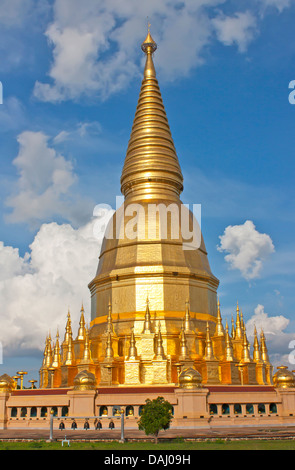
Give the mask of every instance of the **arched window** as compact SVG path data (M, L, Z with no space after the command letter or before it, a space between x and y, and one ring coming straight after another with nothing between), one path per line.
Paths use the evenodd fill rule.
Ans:
M58 408L55 406L51 408L51 413L54 417L57 416L58 412Z
M100 407L99 416L107 416L108 414L108 410L107 406L102 406Z
M264 414L265 412L265 405L261 403L259 403L258 406L258 413L260 414Z
M228 404L223 404L222 407L222 414L225 415L229 414L230 413L230 409Z
M139 406L139 416L141 416L143 409L144 405L140 405L142 406Z
M21 413L20 415L22 418L27 417L27 409L26 407L22 407L21 409Z
M242 413L242 409L241 404L234 404L234 414L240 414Z
M113 406L113 408L112 413L113 411L113 416L120 416L121 412L121 407L117 405Z
M277 413L277 405L274 403L270 403L269 408L270 413Z
M247 403L246 406L246 413L248 414L252 414L254 413L254 409L253 404L251 404Z
M64 417L68 416L69 409L68 406L63 406L62 409L62 416Z
M40 413L41 418L47 417L47 407L42 407L41 410L41 415Z
M13 418L17 417L17 409L16 407L12 407L11 410L11 417Z
M126 412L125 410L126 417L130 416L134 416L134 407L130 405L126 407Z
M37 417L37 409L36 407L32 407L30 413L30 417Z
M215 404L210 404L209 409L210 415L217 414L217 405Z

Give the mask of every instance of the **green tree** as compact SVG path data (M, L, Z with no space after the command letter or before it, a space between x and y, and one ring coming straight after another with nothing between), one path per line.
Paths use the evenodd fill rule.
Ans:
M171 404L166 400L162 397L157 398L152 400L148 399L147 398L146 403L143 407L141 416L138 422L138 427L140 430L144 430L146 435L153 435L155 438L155 443L158 444L158 435L160 430L167 430L170 426L172 418L172 412L173 408Z

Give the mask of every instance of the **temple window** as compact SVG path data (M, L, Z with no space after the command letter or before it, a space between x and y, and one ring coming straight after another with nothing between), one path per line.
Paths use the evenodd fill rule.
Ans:
M215 414L217 414L217 405L215 404L211 404L210 403L209 408L210 415Z
M234 414L241 414L242 412L242 408L241 404L234 404Z
M222 413L223 415L231 413L230 412L230 408L228 404L223 404L222 407Z
M58 408L55 406L51 408L51 413L53 416L57 416L58 412Z
M258 406L258 413L260 414L264 414L266 412L265 407L265 405L261 403L259 403Z
M130 405L126 407L126 417L130 416L134 416L134 407Z
M30 411L30 415L31 419L33 417L37 417L37 409L36 407L32 407Z
M22 407L21 409L21 413L20 415L22 418L27 417L27 409L26 407Z
M246 413L248 414L252 414L254 413L254 409L253 404L251 404L247 403L246 406Z
M12 407L11 410L11 417L13 418L17 417L17 409L16 407Z
M138 409L139 416L141 416L144 405L140 405L142 406L139 406L139 411Z
M119 406L113 406L113 416L120 416L121 412L121 407Z
M41 415L40 413L41 418L47 417L47 407L42 407L41 410Z
M62 409L62 416L64 417L68 416L68 412L69 410L68 406L63 406Z
M274 403L270 403L269 408L269 412L272 413L277 413L277 405Z
M102 406L100 407L99 416L107 416L108 414L108 410L107 406Z

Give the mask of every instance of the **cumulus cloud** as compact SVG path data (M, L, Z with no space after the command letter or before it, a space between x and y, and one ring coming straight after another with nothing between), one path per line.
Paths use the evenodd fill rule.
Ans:
M259 277L263 265L263 261L272 253L274 252L274 245L269 235L257 231L253 221L247 220L244 224L226 227L224 234L220 236L220 245L216 248L221 252L228 252L225 256L225 260L229 265L231 269L238 269L246 280L250 280Z
M137 0L127 0L123 2L116 0L87 0L82 3L78 0L55 0L53 19L45 33L52 51L53 60L48 74L50 78L49 82L36 81L34 93L38 100L56 102L71 99L75 100L89 95L104 99L128 85L135 76L141 76L143 56L139 52L139 45L142 41L148 17L152 24L152 30L157 32L156 39L159 45L155 60L157 64L157 70L163 79L172 80L188 76L193 69L203 63L206 50L216 37L224 45L235 45L240 52L245 52L250 42L254 39L257 28L257 21L251 10L223 12L224 0L184 0L180 2L172 0L141 2ZM263 0L279 4L288 0Z
M4 355L17 355L36 350L43 350L45 338L49 331L55 336L57 326L63 338L68 307L71 313L73 325L73 334L76 335L82 302L85 308L86 320L90 322L90 294L87 286L95 275L104 230L97 230L101 223L105 224L106 210L103 218L95 217L86 224L77 229L68 224L51 223L42 225L30 247L28 253L22 258L17 249L0 243L0 281L1 325L0 340L3 347ZM110 209L109 215L113 214Z
M221 42L227 46L236 45L240 52L245 52L250 42L253 40L257 26L256 19L251 12L248 11L244 12L239 12L232 16L226 16L222 13L217 17L212 19L213 24L216 29L217 38Z
M73 221L78 215L79 204L84 204L76 197L74 200L75 204L73 204L73 196L70 192L70 189L77 179L72 162L56 151L49 141L49 137L42 132L23 131L17 138L19 145L19 151L17 156L13 161L19 176L13 192L6 200L6 205L11 208L11 212L7 216L7 221L13 223L28 223L32 225L51 218L60 216L68 220Z
M291 342L295 339L294 334L285 332L285 331L291 321L282 315L271 315L265 312L264 305L258 304L254 311L254 315L246 322L247 336L251 343L253 342L254 328L256 327L259 336L261 331L263 331L265 335L269 355L271 363L275 366L283 364L289 366L294 367L293 363L289 362L295 357L291 354L294 347Z

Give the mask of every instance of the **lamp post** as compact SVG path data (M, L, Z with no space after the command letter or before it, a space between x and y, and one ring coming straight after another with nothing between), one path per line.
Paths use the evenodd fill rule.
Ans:
M29 384L30 382L32 384L31 388L34 389L34 383L38 382L36 381L38 380L29 380Z
M121 437L120 442L124 443L125 442L124 431L124 418L125 410L123 409L121 409Z
M21 377L18 375L14 376L13 375L14 382L15 380L16 387L17 389L18 385L18 379Z
M22 370L20 371L19 371L16 373L20 376L21 382L20 388L23 389L23 376L27 374L27 372Z

